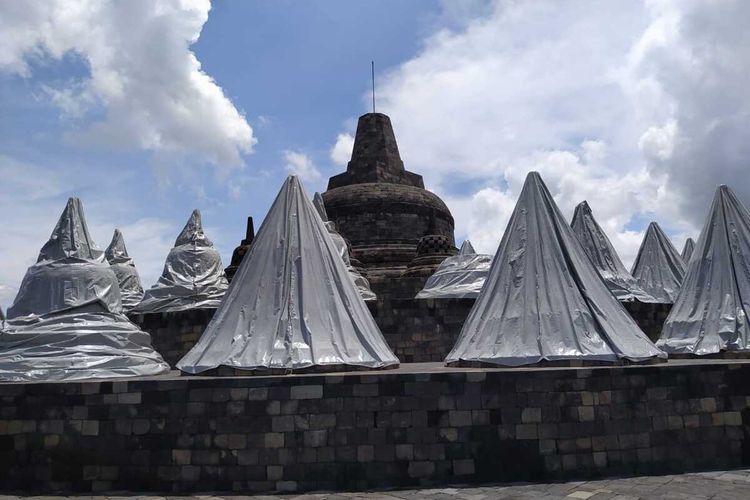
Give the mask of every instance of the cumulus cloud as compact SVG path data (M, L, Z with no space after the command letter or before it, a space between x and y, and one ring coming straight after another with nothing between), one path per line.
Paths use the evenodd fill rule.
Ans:
M44 2L0 1L0 70L28 77L32 76L34 62L48 59L59 60L69 54L75 54L88 65L89 75L82 80L75 80L62 87L45 85L42 89L67 117L82 120L81 130L72 136L76 140L119 148L133 147L158 154L195 158L224 168L242 165L242 154L251 152L255 140L251 127L213 79L205 73L189 46L198 40L210 9L210 0L133 0L125 2L110 0L51 0Z
M747 28L747 21L750 17L750 3L740 0L727 0L723 2L662 0L647 2L651 21L649 28L642 34L632 50L627 80L632 92L634 107L648 124L642 142L650 167L670 175L670 187L681 195L677 199L679 211L692 221L702 222L717 183L731 184L743 201L750 202L750 185L745 181L750 163L750 101L746 98L750 78L750 32Z
M750 156L750 104L745 95L750 76L750 33L744 23L750 16L750 4L738 0L721 2L662 0L603 2L584 0L573 2L510 2L498 0L456 12L448 7L443 16L458 16L456 23L446 20L424 40L419 54L386 73L379 83L379 107L392 117L406 167L424 175L427 184L444 197L456 217L458 238L469 236L481 251L494 251L528 170L539 170L564 213L569 216L575 204L586 198L625 261L633 260L646 222L657 219L681 245L686 235L697 235L717 182L733 183L750 202L750 185L740 179Z
M346 166L349 161L350 161L354 142L354 137L348 133L339 133L334 144L330 151L330 159L337 165Z
M297 175L303 182L316 183L321 180L322 176L321 172L317 169L312 160L309 156L301 152L290 150L286 150L283 154L285 165L285 170L292 175Z

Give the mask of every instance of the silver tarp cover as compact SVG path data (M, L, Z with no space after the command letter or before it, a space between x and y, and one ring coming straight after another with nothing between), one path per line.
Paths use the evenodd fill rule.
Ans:
M573 230L584 250L615 297L622 302L638 301L643 302L657 302L657 300L641 289L634 277L626 269L613 246L603 230L596 221L587 202L583 200L575 209L571 225Z
M351 365L375 368L399 364L358 293L324 224L306 195L297 177L290 176L285 182L267 215L251 247L243 259L224 300L197 344L176 366L187 373L199 373L221 365L250 370L267 368L292 370L314 366Z
M688 238L686 241L683 249L681 255L683 262L687 268L688 263L689 263L695 247L695 243L692 238Z
M750 350L750 325L748 317L750 310L750 213L740 202L732 190L722 185L716 192L709 214L690 260L681 290L664 325L658 344L669 353L689 353L701 355L716 353L722 350Z
M679 292L685 271L684 264L681 257L668 238L656 222L651 222L648 228L633 265L632 274L636 279L641 288L655 298L659 303L673 303Z
M321 194L316 192L313 199L313 204L325 225L333 242L360 294L365 301L377 300L376 294L372 291L368 280L362 276L360 272L352 266L350 258L348 246L345 239L336 230L335 223L329 221L322 196Z
M610 291L595 269L537 173L530 172L492 264L489 276L446 362L478 362L500 365L515 366L535 363L544 360L588 360L614 362L625 359L638 362L667 356L649 340Z
M123 235L119 229L115 229L111 243L105 251L105 256L116 276L118 280L123 311L127 312L134 308L142 299L144 294L139 275L135 267L133 260L129 257L124 241Z
M182 311L190 309L217 308L229 286L220 255L203 231L200 212L196 209L192 213L187 223L175 242L167 257L162 274L157 283L145 292L142 302L135 307L134 312L141 313Z
M21 381L46 381L154 375L169 372L169 367L151 346L151 337L123 316L117 278L105 261L103 252L96 247L89 236L80 201L76 198L70 198L49 240L41 250L37 263L28 269L13 305L9 308L7 330L0 335L0 380Z
M488 276L492 259L492 255L477 254L470 242L466 240L462 245L458 254L444 260L436 270L433 275L429 277L423 289L416 295L416 299L441 298L477 298Z

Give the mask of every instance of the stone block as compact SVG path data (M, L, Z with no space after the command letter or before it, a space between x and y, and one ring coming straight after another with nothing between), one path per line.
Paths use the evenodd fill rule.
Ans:
M515 432L516 438L521 440L530 439L538 439L537 424L519 424L515 426Z
M284 434L277 432L264 433L264 448L282 448L284 445Z
M375 450L373 445L361 445L357 447L357 462L372 462L374 459Z
M297 400L304 399L319 399L323 397L323 385L305 385L303 386L292 386L290 391L290 395L291 399Z
M542 420L542 413L541 408L525 408L522 410L521 419L522 423L540 423Z
M409 477L414 479L423 478L431 476L435 473L435 463L428 461L414 461L409 463L408 469L408 473Z

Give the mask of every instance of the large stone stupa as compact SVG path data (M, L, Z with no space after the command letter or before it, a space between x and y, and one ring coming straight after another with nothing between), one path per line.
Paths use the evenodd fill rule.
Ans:
M361 263L371 281L398 279L417 256L417 247L422 238L429 236L431 241L438 241L442 257L431 264L435 269L442 259L456 252L454 238L454 219L444 202L435 194L426 190L421 176L404 169L389 116L380 113L368 113L359 118L351 159L345 172L330 178L327 191L323 195L326 210L330 219L334 221L340 233L351 244L353 260Z

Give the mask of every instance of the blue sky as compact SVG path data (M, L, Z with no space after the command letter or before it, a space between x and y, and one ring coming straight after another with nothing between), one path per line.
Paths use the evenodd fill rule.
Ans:
M747 203L750 187L742 179L750 156L750 106L744 82L750 81L750 36L741 21L750 17L750 3L670 0L598 2L594 0L513 2L503 0L441 1L292 1L56 0L20 2L0 0L0 201L5 237L0 240L0 306L9 305L26 267L34 261L69 196L81 196L94 239L105 248L115 227L120 227L147 287L157 278L169 248L193 208L203 211L204 225L226 261L243 234L246 215L254 215L257 228L287 173L298 172L309 192L325 189L328 177L345 169L357 116L369 110L370 60L376 60L378 109L391 115L406 168L424 175L427 187L442 196L454 214L458 241L469 236L480 251L494 252L528 170L539 170L566 215L585 198L627 264L632 261L649 220L657 220L680 248L686 236L697 236L716 184L729 183Z

